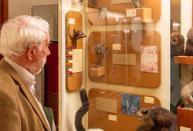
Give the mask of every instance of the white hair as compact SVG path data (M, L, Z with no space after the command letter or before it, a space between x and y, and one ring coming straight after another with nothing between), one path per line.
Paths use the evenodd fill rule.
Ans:
M44 40L46 36L49 31L49 26L48 22L39 17L35 16L34 17L25 15L21 15L23 16L18 16L13 19L8 20L2 27L1 29L0 36L0 54L2 54L4 56L18 55L17 56L24 54L24 53L29 46L33 43L38 45Z

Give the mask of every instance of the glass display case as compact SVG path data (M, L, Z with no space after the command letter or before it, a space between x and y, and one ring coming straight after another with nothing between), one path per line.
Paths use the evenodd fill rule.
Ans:
M61 1L61 12L58 14L62 17L60 40L61 40L59 50L61 58L60 65L62 72L60 75L61 81L60 97L65 101L61 113L60 119L64 119L63 123L65 123L64 127L74 130L82 131L86 130L115 131L119 130L124 131L130 130L134 131L138 129L143 122L137 119L136 114L140 109L161 106L168 108L170 104L169 97L169 74L170 70L167 64L169 61L169 52L162 49L170 47L162 41L169 42L168 36L170 33L170 20L168 15L163 11L163 7L169 7L169 2L158 0L102 0L80 1L74 0L70 2L66 1ZM163 26L168 28L162 31ZM65 120L62 116L66 116Z

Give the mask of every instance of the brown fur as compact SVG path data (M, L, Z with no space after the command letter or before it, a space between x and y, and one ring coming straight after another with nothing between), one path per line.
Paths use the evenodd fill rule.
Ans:
M191 28L188 32L187 36L187 40L186 45L185 54L189 56L193 56L193 28Z
M139 120L143 120L143 124L142 125L138 127L137 131L175 131L177 130L176 125L176 116L171 112L161 107L154 107L150 108L146 108L142 109L141 110L137 112L137 117Z
M170 40L171 52L171 56L175 56L184 55L184 37L178 32L173 32L171 35Z

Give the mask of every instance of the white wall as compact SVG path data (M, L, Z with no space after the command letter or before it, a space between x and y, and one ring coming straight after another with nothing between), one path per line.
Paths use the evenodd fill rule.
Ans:
M192 26L192 0L181 0L181 33L184 37L185 39L185 43L187 39L187 34L189 30ZM192 81L192 73L189 72L192 72L193 65L181 65L181 82L182 86L183 86L189 82Z
M78 91L76 92L70 92L72 93L67 92L66 87L66 79L65 60L66 62L65 54L66 50L65 46L66 38L63 36L67 36L66 35L65 29L66 31L65 22L65 16L67 12L71 9L71 0L59 0L59 26L58 24L59 28L59 131L76 131L75 126L75 115L81 104L80 101L80 96Z
M19 15L30 15L31 13L31 7L35 5L44 5L53 4L57 4L58 2L58 0L9 0L9 18L12 18Z
M186 38L187 33L190 28L192 27L192 0L181 0L181 32L185 37Z

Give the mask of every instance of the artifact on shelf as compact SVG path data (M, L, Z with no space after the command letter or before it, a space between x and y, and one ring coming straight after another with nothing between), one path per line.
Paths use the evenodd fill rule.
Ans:
M101 8L97 9L89 8L88 15L88 20L91 25L114 25L119 23L121 19L124 19L125 18L125 14L120 13L116 12L110 11L106 8Z
M83 38L87 36L81 31L74 29L73 30L72 34L69 34L69 36L72 42L72 48L75 49L77 48L77 40Z
M186 107L193 108L193 81L192 81L188 83L181 89L181 93L182 103L181 101L182 106Z
M137 131L159 131L164 130L169 131L176 131L177 129L177 119L175 114L168 110L164 108L157 106L152 106L154 107L144 108L143 108L139 111L138 111L136 115L138 120L142 121L143 122L137 129Z
M85 0L73 0L71 2L73 7L74 6L78 6L83 5L84 1Z
M140 0L131 0L131 1L135 8L139 8L140 6Z
M103 76L105 73L105 66L103 65L102 64L104 58L107 51L107 49L105 45L106 44L97 43L95 47L96 58L96 62L95 63L90 69L90 75L92 76L96 76L100 77L98 76Z
M170 37L170 41L171 53L171 57L175 56L184 55L184 37L178 32L173 32Z
M144 8L132 8L126 9L126 17L131 19L132 22L136 22L134 21L139 22L150 22L154 21L152 19L152 9L150 8L146 8L142 7Z
M79 3L82 5L84 1L85 0L79 0Z
M193 28L192 28L188 31L187 38L187 39L185 51L185 55L192 56L193 56Z

